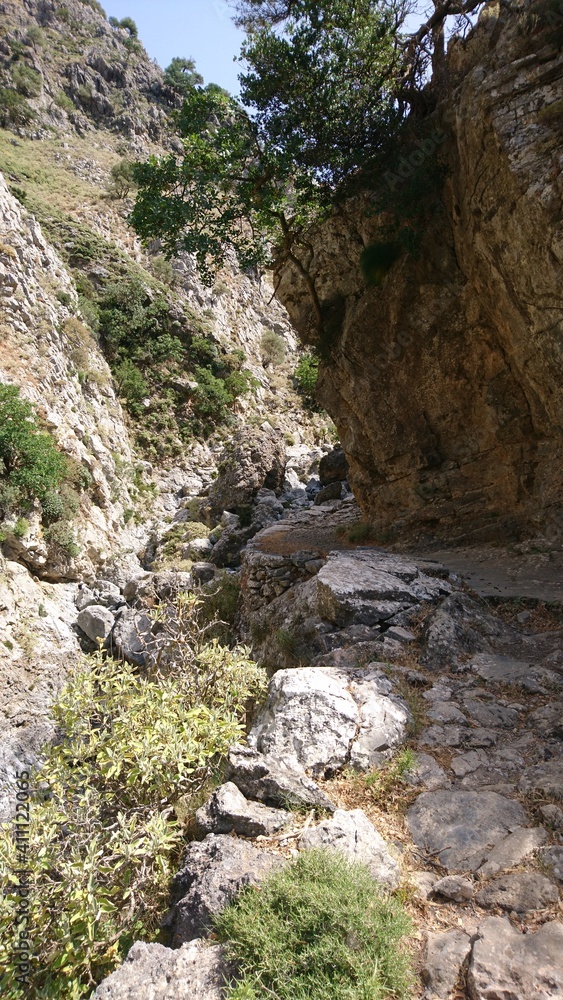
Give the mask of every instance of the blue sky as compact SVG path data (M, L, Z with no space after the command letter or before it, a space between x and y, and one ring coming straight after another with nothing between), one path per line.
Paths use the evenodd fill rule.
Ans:
M243 36L234 26L231 19L232 10L225 0L102 0L108 17L114 16L120 19L126 16L132 17L139 29L139 35L149 55L165 68L174 56L195 58L199 72L204 76L205 83L214 82L237 94L239 89L237 79L240 69L232 58L238 54Z

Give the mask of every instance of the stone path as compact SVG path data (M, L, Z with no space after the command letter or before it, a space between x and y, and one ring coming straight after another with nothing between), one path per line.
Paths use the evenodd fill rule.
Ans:
M216 987L224 959L217 946L204 947L211 919L242 886L256 882L300 850L320 844L366 862L377 880L406 894L417 928L420 986L414 995L429 1000L542 1000L563 997L563 925L561 921L563 874L563 625L559 610L529 607L522 621L461 587L458 573L436 560L437 553L404 556L368 546L333 552L289 550L287 521L263 532L242 555L244 615L258 658L273 665L268 697L248 738L249 747L232 748L224 783L196 815L203 841L188 844L165 922L177 951L134 947L128 962L96 990L96 1000L131 998L140 977L148 978L154 1000L170 996L195 1000L222 995ZM414 769L376 801L361 774L386 765L406 744L415 751ZM326 536L350 516L350 500L297 514L295 526L310 543L307 525ZM282 635L291 662L285 669L278 636Z

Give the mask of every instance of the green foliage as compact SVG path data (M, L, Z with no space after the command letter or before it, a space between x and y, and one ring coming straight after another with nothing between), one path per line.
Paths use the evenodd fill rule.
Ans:
M174 270L170 261L162 255L158 255L151 260L151 270L153 275L157 280L170 287L174 284L175 278Z
M372 879L367 867L349 862L338 854L317 850L302 853L291 865L265 879L258 888L246 888L216 920L216 929L238 971L228 993L232 1000L256 1000L265 996L274 996L279 1000L381 1000L409 997L413 979L404 937L410 931L410 923L400 903L390 898Z
M282 364L285 359L286 353L286 344L284 338L270 329L265 329L262 335L260 346L262 360L264 365L272 364L274 366Z
M72 100L63 90L59 90L55 96L54 100L56 105L63 110L67 112L73 111L75 108L74 102Z
M40 73L22 61L18 61L12 69L12 80L15 87L18 92L25 97L32 98L39 96L42 88L42 78Z
M80 552L80 547L76 542L72 528L66 521L59 520L45 528L44 536L47 541L52 545L56 546L64 555L71 559L76 558Z
M26 99L13 88L0 87L0 126L7 127L11 125L20 126L24 126L30 123L35 116L35 112L28 106Z
M25 43L35 48L40 48L44 46L45 42L45 34L38 24L32 24L27 31L25 38Z
M369 772L364 778L365 785L368 790L373 801L382 806L388 805L390 799L404 787L405 781L409 774L414 770L416 763L415 755L410 748L404 748L394 758L383 767Z
M35 954L29 987L19 988L11 954L15 924L15 901L7 892L0 901L0 988L9 1000L31 995L73 1000L91 994L93 986L121 962L134 940L158 938L159 920L167 905L170 879L176 868L183 837L174 815L174 804L184 795L197 796L225 756L230 745L245 735L240 719L247 698L265 685L262 676L243 650L230 651L205 642L193 622L194 598L186 598L178 619L188 653L168 672L140 676L130 665L95 656L73 674L53 710L59 737L57 745L48 749L32 804L28 866L31 871L31 917ZM0 829L0 869L6 886L16 865L11 826Z
M318 375L318 369L319 361L318 357L312 354L304 354L300 360L294 371L294 376L298 390L305 399L310 402L314 401Z
M20 398L18 386L0 384L0 478L15 491L12 495L12 503L17 495L15 506L24 506L35 500L42 502L52 491L56 491L67 476L69 467L66 459L57 449L53 438L40 430L32 404Z
M110 172L110 178L107 190L109 197L117 200L127 198L131 190L134 186L134 176L133 163L127 159L123 158L119 163L112 165Z
M126 17L120 20L115 17L110 17L109 20L110 25L115 28L121 28L127 30L133 39L138 39L138 29L136 24L132 18Z
M203 77L197 71L194 59L175 57L164 71L164 83L182 97L195 87L203 84Z
M392 91L400 66L398 33L405 15L402 8L369 0L331 0L331 5L302 0L293 4L282 33L269 23L267 13L255 21L240 54L249 67L240 77L242 103L212 89L191 88L176 119L184 144L183 157L153 158L135 169L140 191L130 220L145 241L159 236L167 254L181 247L195 255L204 279L211 283L213 272L225 260L225 242L232 244L242 269L273 263L276 267L288 260L307 270L308 246L305 235L310 224L324 217L338 192L344 193L348 182L377 161L402 117Z

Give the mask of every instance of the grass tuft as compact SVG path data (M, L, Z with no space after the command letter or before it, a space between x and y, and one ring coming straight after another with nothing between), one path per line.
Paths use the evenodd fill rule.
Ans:
M216 930L238 970L237 979L230 984L227 995L231 1000L256 1000L263 997L274 997L278 1000L404 1000L409 996L413 979L409 955L403 940L410 930L410 922L401 904L381 890L365 866L350 862L342 856L321 849L301 853L294 863L268 877L259 888L246 888L216 920Z

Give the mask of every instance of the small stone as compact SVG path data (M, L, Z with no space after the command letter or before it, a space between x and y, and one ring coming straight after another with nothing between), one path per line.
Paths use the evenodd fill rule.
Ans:
M421 753L417 753L415 759L415 766L406 776L408 783L415 785L424 785L428 790L432 790L440 788L449 787L450 783L444 770L439 766L434 757L429 754Z
M443 726L433 725L428 728L421 734L420 741L421 745L433 747L457 747L462 744L465 735L460 727L453 725Z
M361 809L347 811L338 809L333 817L304 832L298 841L301 850L319 847L324 847L343 853L352 860L366 864L370 868L373 878L391 888L396 888L399 882L399 866L389 852L384 840Z
M98 604L98 599L91 589L82 584L75 598L75 606L79 612L90 606Z
M428 718L436 722L444 724L456 723L467 724L467 719L463 714L455 705L448 702L441 702L439 701L434 703L432 707L428 712Z
M78 616L77 621L78 627L94 642L100 639L105 641L110 634L113 628L115 619L113 614L105 607L100 605L91 605L82 610Z
M410 874L410 879L415 887L415 894L419 900L428 900L432 893L434 885L438 879L434 873L426 871L416 871Z
M553 759L526 769L519 783L519 790L524 793L535 792L540 792L563 801L563 763L562 759Z
M542 828L518 828L494 847L490 852L486 861L479 870L479 874L488 877L515 866L545 843L547 839L547 831Z
M467 901L473 897L475 890L474 884L470 881L460 876L447 876L434 883L433 892L459 903Z
M554 804L549 804L540 806L540 810L546 821L553 829L563 832L563 810Z
M485 908L493 908L498 907L510 912L526 913L542 909L557 902L559 898L559 892L551 881L536 871L507 874L495 879L482 889L476 896L476 901Z
M274 834L291 820L291 813L281 809L272 808L260 803L249 802L233 782L228 782L217 788L207 803L196 812L196 822L202 832L219 834L234 832L242 836L251 837Z
M428 990L428 995L439 1000L447 1000L453 993L458 981L462 967L471 950L471 940L468 934L461 930L455 930L442 933L428 933L425 964L422 973L422 979Z

